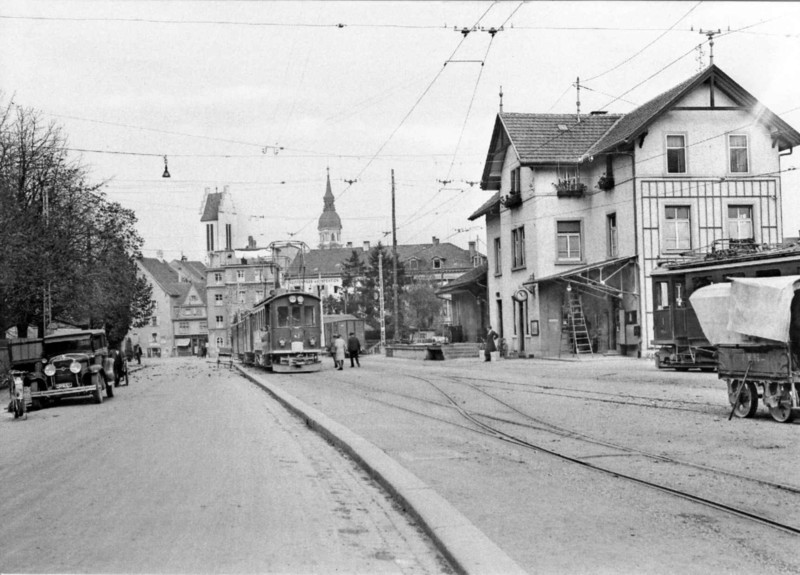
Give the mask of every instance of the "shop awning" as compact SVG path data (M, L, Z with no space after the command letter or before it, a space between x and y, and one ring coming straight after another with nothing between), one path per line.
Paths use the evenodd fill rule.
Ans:
M529 288L537 284L552 282L559 282L572 283L609 294L618 296L624 293L638 295L637 291L626 291L607 283L628 265L635 264L636 256L628 256L603 261L571 269L561 273L539 278L531 277L522 284Z
M175 340L176 346L181 347L186 347L191 345L191 339L189 338L180 338Z

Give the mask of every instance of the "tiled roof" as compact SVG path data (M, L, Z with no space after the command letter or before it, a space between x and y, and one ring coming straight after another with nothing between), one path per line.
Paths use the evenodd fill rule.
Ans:
M501 113L499 117L517 153L522 164L535 164L576 163L584 153L614 125L621 116L616 114L582 115L578 118L575 114L545 114Z
M500 192L498 191L477 210L471 215L467 218L471 221L495 211L499 208L500 202Z
M320 274L323 276L340 276L343 269L342 263L350 258L353 251L358 253L362 261L366 262L366 257L361 247L353 248L346 248L319 249L311 250L304 254L298 254L294 259L289 267L287 275L294 278L301 277L303 273L302 267L305 267L305 278L313 278Z
M599 153L622 143L627 139L637 136L641 130L664 111L689 89L706 78L712 69L707 68L701 72L659 95L625 115L600 139L588 150L587 154Z
M210 193L206 196L206 200L203 214L200 222L215 221L219 219L219 208L222 197L222 193L217 192L215 193Z
M177 272L165 262L156 258L141 258L139 261L140 265L144 268L163 291L169 295L180 296L180 290L174 286L180 285L179 278Z
M740 106L751 107L759 106L759 116L761 121L773 125L781 134L781 150L800 144L800 134L789 125L759 103L757 99L745 90L716 66L712 65L681 83L659 95L622 117L616 125L588 151L587 155L597 154L609 151L644 132L648 125L669 109L685 95L697 86L709 81L713 78L716 88L726 93Z
M397 245L398 259L405 264L412 259L417 259L420 263L419 269L410 270L406 264L406 275L416 272L433 271L432 260L437 257L442 260L442 268L436 269L437 272L460 268L472 268L472 263L469 251L448 242ZM311 250L304 255L298 255L291 264L287 273L289 277L296 278L302 276L302 267L305 266L305 277L310 279L320 275L328 277L341 275L343 268L343 263L350 258L353 251L357 252L363 263L368 264L368 256L361 246L348 248L320 249ZM391 253L391 246L386 246L387 253Z

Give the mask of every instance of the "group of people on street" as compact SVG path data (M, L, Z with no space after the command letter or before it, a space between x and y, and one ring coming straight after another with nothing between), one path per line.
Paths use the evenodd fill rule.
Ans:
M351 367L360 367L359 357L361 350L361 344L355 333L351 332L346 343L340 334L336 333L331 347L336 369L342 370L346 354L349 355Z

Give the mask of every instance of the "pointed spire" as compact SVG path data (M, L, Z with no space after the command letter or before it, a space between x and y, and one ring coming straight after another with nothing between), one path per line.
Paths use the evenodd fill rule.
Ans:
M500 97L499 104L499 112L502 113L503 113L503 96L502 85L500 86L499 99Z
M334 202L334 197L332 193L330 178L330 170L328 166L327 171L327 176L326 191L324 197L324 211L335 211Z

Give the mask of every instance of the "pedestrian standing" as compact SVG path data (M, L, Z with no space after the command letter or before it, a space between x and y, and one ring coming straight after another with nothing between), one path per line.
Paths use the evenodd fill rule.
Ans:
M361 344L355 333L351 332L348 339L347 346L351 364L351 368L355 367L354 363L360 367L359 355L361 347Z
M334 357L336 364L336 369L343 370L344 361L345 357L345 353L346 345L344 339L338 334L336 334L333 345L334 349Z
M491 353L497 350L496 343L496 339L499 335L491 328L493 327L489 326L487 331L487 335L484 353L486 363L487 362L491 361Z
M141 360L142 352L141 348L139 344L138 343L135 347L135 355L137 362L137 364L141 365Z

